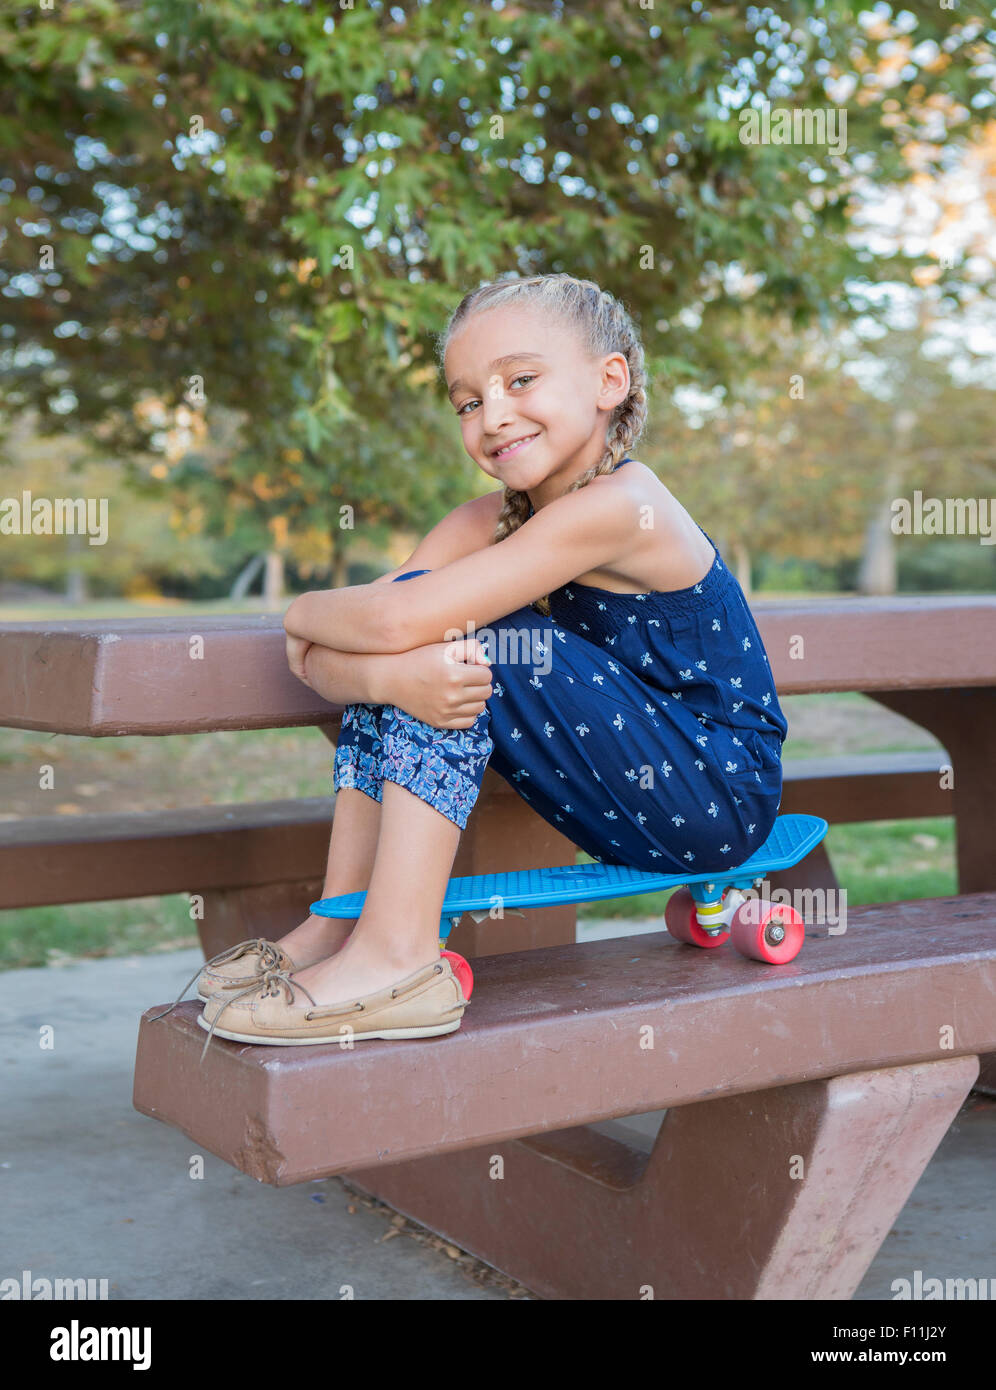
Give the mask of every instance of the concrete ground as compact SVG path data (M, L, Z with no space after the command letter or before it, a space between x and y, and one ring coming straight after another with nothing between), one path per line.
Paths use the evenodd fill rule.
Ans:
M205 1153L202 1178L193 1177L195 1148L183 1134L133 1111L130 1097L138 1020L143 1009L173 998L202 958L196 949L96 960L0 974L1 1091L0 1206L3 1211L0 1277L106 1278L111 1299L242 1299L501 1300L532 1297L509 1279L335 1178L278 1190L261 1184ZM996 1101L973 1093L943 1141L854 1296L859 1300L892 1298L891 1280L915 1277L996 1278L996 1219L992 1198ZM657 1117L628 1118L625 1133L636 1144L650 1144ZM632 925L616 923L582 926L580 940L625 933ZM621 1121L611 1121L605 1131L619 1135Z

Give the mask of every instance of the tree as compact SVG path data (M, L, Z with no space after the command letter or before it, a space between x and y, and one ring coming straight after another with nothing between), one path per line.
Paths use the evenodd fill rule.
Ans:
M780 348L750 366L728 389L700 399L682 397L669 409L642 454L697 519L710 518L707 527L731 558L745 592L750 590L752 561L767 553L831 566L844 560L860 561L858 587L864 593L892 593L896 586L897 547L892 525L895 501L919 488L925 495L986 496L992 492L993 361L988 357L989 377L962 364L962 380L953 371L950 357L938 353L938 322L923 294L917 295L915 320L907 327L824 338L815 327L793 334L785 324ZM754 323L746 316L740 341L745 361L749 356ZM961 358L974 356L961 344Z
M546 3L480 6L463 0L334 8L309 1L161 0L129 5L86 0L52 11L3 0L0 42L0 158L3 168L4 407L36 407L43 431L83 433L125 457L154 450L156 433L139 407L148 401L205 415L224 407L244 420L237 449L210 471L191 458L158 480L163 492L196 488L208 526L225 527L234 511L254 518L280 553L296 529L336 535L340 506L351 506L367 531L404 522L420 531L479 484L449 425L432 361L432 340L463 291L500 273L560 270L595 279L623 299L641 322L653 378L664 386L729 383L740 371L736 329L749 303L768 348L775 319L830 326L859 312L858 279L907 279L922 257L870 257L848 234L850 209L863 181L899 185L913 173L904 152L916 144L922 173L940 168L945 147L923 140L923 121L940 122L947 143L968 140L987 116L987 33L979 17L912 0L888 19L847 2L816 10L799 0L773 8ZM849 81L848 147L743 143L739 114L746 106L824 110ZM957 295L957 267L944 278Z

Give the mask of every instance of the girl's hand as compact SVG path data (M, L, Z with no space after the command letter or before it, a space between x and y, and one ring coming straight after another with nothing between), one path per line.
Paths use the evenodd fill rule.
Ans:
M429 644L392 657L391 701L418 719L440 729L464 729L472 727L492 693L491 675L483 645L478 639L468 638L454 641Z
M305 667L305 659L308 651L313 644L309 640L287 634L286 639L286 651L289 668L296 677L311 688L310 683L307 678Z

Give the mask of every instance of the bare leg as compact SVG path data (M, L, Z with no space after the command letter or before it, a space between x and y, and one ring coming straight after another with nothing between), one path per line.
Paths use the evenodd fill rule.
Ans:
M301 982L319 1004L344 1003L392 984L439 959L438 937L442 905L460 838L460 826L395 782L384 780L380 828L372 874L363 911L346 944L332 957L296 972L293 978Z
M355 788L340 788L336 795L328 859L322 898L367 891L372 876L381 819L381 804L365 793ZM356 925L353 918L332 918L310 914L300 925L278 940L295 962L304 967L337 953Z

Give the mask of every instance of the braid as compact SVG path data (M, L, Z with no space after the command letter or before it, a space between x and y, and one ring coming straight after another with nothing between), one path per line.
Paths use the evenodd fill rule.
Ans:
M452 334L474 313L507 304L524 302L558 318L576 330L590 358L618 352L627 357L631 386L627 397L615 407L607 430L606 447L600 460L572 483L568 491L577 491L597 477L611 473L642 436L647 417L646 377L643 347L632 319L622 303L593 282L558 273L524 278L504 277L469 292L458 305L437 342L437 359L440 369ZM491 544L499 544L529 519L530 505L528 494L507 487ZM551 615L548 595L534 602L534 607L545 616Z

